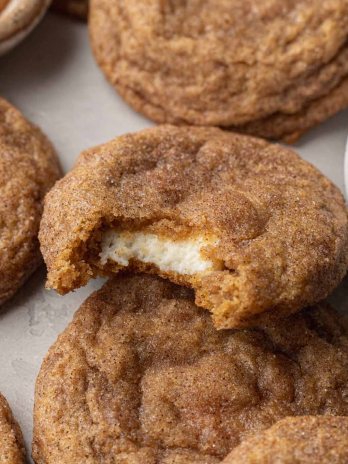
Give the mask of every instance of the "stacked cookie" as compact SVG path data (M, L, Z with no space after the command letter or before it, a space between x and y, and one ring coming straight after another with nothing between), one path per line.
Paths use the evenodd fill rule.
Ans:
M163 126L124 136L82 153L73 169L47 194L40 232L41 247L48 269L48 286L64 294L86 284L91 277L106 276L111 279L82 305L71 323L46 356L36 386L33 456L37 464L91 462L203 464L238 461L249 452L251 462L267 462L267 454L278 453L273 436L286 456L301 455L320 460L323 454L340 456L336 462L344 462L346 448L328 438L307 451L315 427L325 438L348 417L348 322L322 302L341 280L348 269L348 217L342 194L320 172L289 149L254 138L210 128ZM300 451L294 446L298 421L264 431L287 416L314 416L301 420L303 445ZM342 428L342 440L348 441L347 432ZM321 420L315 416L337 416Z
M345 202L339 190L315 168L290 150L258 139L210 128L161 126L126 136L83 152L74 169L51 190L47 196L40 232L41 247L48 269L48 286L63 294L86 284L91 277L128 269L157 274L175 283L193 288L196 304L211 311L217 329L250 326L266 314L271 318L287 315L326 297L344 277L348 266L348 223Z
M166 123L218 126L268 138L294 141L304 132L348 105L348 0L327 0L318 8L318 0L302 0L292 1L264 0L260 1L230 0L151 1L145 0L91 0L90 35L96 59L121 96L137 110L157 122Z

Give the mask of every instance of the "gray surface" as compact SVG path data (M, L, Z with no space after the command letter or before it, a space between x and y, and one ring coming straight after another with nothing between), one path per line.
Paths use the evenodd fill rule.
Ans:
M152 124L134 112L117 96L95 64L89 48L86 27L82 24L73 22L60 17L48 16L34 33L22 44L9 55L0 59L0 94L15 104L33 121L40 125L56 146L65 170L70 169L80 151L90 146L103 142L125 132L138 130ZM49 347L71 318L74 311L98 283L94 282L84 289L63 297L44 290L44 271L38 271L0 315L0 389L7 397L22 427L29 450L32 431L32 415L34 384L42 359ZM348 126L347 110L311 132L295 147L303 156L318 167L343 190L343 163L345 139ZM348 281L335 292L333 299L340 309L348 308Z

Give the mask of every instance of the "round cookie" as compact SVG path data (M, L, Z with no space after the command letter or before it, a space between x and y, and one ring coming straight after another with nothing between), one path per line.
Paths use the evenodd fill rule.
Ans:
M37 267L42 260L37 236L42 212L44 196L60 175L60 170L56 156L50 143L38 128L34 126L23 117L20 112L0 97L0 304L9 299Z
M25 449L22 434L18 424L14 419L8 404L4 397L0 393L0 464L25 464Z
M158 274L174 282L194 288L196 304L212 311L215 325L219 328L240 327L258 323L259 317L280 317L325 298L346 274L348 263L348 224L346 207L340 191L315 168L290 150L261 140L210 128L160 126L155 128L117 138L107 144L88 150L82 154L74 169L51 190L47 197L40 232L41 249L48 267L48 286L64 293L83 285L93 276L113 273L126 268Z
M284 1L280 0L192 0L188 1L152 0L91 0L90 27L91 43L97 60L107 77L123 98L137 110L157 122L165 123L220 126L271 138L293 140L303 132L348 105L348 2L344 0L329 0L318 10L317 0Z
M88 17L89 0L54 0L52 4L52 9L56 11L73 17L79 19L86 21Z
M348 462L348 417L320 417L290 417L280 421L264 432L248 439L230 453L222 464L309 464L315 463L328 464L343 464Z
M216 331L208 312L196 307L190 290L154 276L144 275L121 275L110 281L84 303L75 316L73 321L49 351L43 363L37 380L35 398L33 455L37 464L111 463L128 464L217 464L236 446L251 435L269 427L282 418L295 415L347 415L348 361L347 322L331 309L321 306L303 311L276 325L269 325L256 330Z

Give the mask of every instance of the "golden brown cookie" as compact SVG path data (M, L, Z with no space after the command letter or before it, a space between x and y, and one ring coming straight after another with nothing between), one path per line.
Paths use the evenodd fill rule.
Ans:
M258 134L263 137L273 139L281 139L288 143L294 143L308 130L326 120L329 116L333 115L348 106L348 78L345 78L338 86L333 89L331 93L313 101L303 109L300 113L292 115L286 115L278 113L260 120L252 122L238 129L242 132L252 134Z
M2 98L0 98L0 304L9 299L37 267L41 261L41 257L37 235L43 207L43 199L46 193L60 175L60 170L55 153L50 143L40 130L25 119L22 114Z
M93 276L112 273L127 268L158 274L195 290L196 304L212 311L217 328L239 327L253 324L267 311L274 317L280 317L325 298L345 275L348 261L348 229L347 212L342 195L334 185L310 164L302 160L291 150L257 139L210 128L177 128L170 125L155 128L117 138L109 143L84 152L75 167L47 196L40 233L42 251L48 267L48 286L64 293L83 285Z
M79 19L86 21L88 16L89 0L53 0L52 9L56 11L73 17Z
M348 0L327 0L320 9L316 0L188 0L91 0L90 35L95 56L107 77L123 98L139 111L157 122L166 123L219 126L277 139L294 139L306 130L348 105Z
M0 464L24 464L25 460L25 449L22 434L19 426L13 417L12 413L7 402L4 397L0 393Z
M192 291L154 276L129 274L116 277L88 299L77 312L73 321L50 350L43 363L36 385L34 416L34 458L37 464L117 463L124 464L217 464L242 440L272 425L283 417L297 415L348 415L348 349L347 322L331 309L321 306L303 311L278 324L257 329L216 331L208 312L195 307Z
M232 451L222 464L311 464L315 463L326 464L348 464L348 417L318 417L290 417L280 421L269 429L248 439Z

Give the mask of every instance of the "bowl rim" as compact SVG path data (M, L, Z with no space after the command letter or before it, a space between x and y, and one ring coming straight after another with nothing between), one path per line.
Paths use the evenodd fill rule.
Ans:
M52 0L7 0L0 12L0 54L4 53L14 46L26 36L39 22L48 8Z

